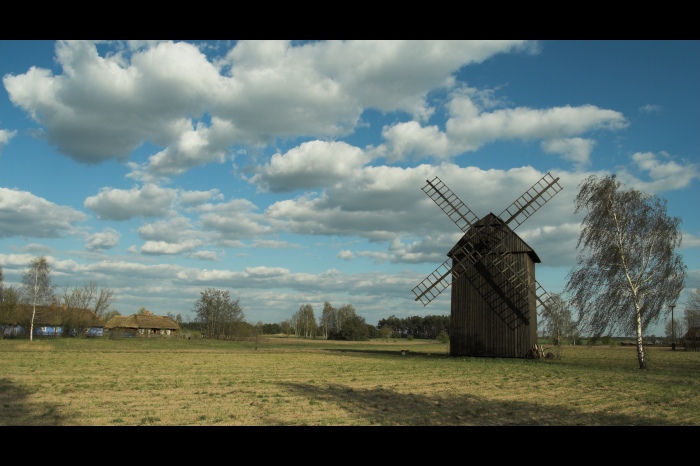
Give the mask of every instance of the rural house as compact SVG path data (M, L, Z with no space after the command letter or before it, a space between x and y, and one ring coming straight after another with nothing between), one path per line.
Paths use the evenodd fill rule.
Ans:
M32 313L36 310L33 324L34 336L52 336L57 337L66 334L73 336L83 335L88 336L102 336L104 321L89 309L71 308L55 305L47 306L39 305L35 307L25 304L18 304L11 309L8 309L0 318L0 326L3 337L9 337L28 336L31 325Z
M129 316L116 316L111 319L105 324L105 328L109 331L112 336L135 337L148 337L157 336L168 337L176 334L180 329L177 323L168 317L153 315L148 311L144 314L136 314Z
M700 327L691 327L682 338L684 342L685 350L700 351Z

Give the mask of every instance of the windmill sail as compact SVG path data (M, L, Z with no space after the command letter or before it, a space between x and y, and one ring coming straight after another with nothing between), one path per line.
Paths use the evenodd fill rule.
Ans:
M504 223L514 230L555 195L563 189L558 183L559 178L554 179L549 172L537 182L521 196L502 212L499 216L502 220L507 214L508 216Z
M465 233L472 225L478 221L478 217L436 176L432 181L427 181L427 183L422 189L448 216Z
M510 285L508 289L508 296L503 295L499 296L487 290L476 287L478 292L497 314L504 315L503 303L514 302L510 295L517 296L529 287L531 283L526 270L506 260L511 253L501 248L500 241L507 231L501 222L494 221L489 225L497 227L498 231L485 235L491 239L495 239L494 246L484 249L485 241L478 241L480 235L484 236L479 229L474 229L468 237L461 240L459 245L453 250L451 255L460 258L454 265L452 257L447 259L432 273L413 289L416 298L425 306L451 285L452 281L466 273L470 278L478 275L475 271L475 266L479 264L481 273L492 276L500 275L505 276ZM541 285L534 280L536 301L545 308L549 296ZM517 314L526 322L530 319L525 310L517 310L510 304L509 309ZM487 254L491 254L488 260L482 260ZM502 319L510 324L506 318Z
M460 240L459 253L461 257L456 264L452 264L453 259L448 259L413 289L416 299L426 305L436 297L456 279L466 272L470 271L475 264L481 263L483 258L497 249L507 234L521 224L562 189L558 182L559 178L554 179L548 172L529 189L488 224L485 235L483 229L473 229ZM428 183L423 189L465 233L475 222L476 217L470 209L436 177L433 181ZM495 272L506 275L511 284L517 289L528 286L527 275L524 271L505 267L503 261L495 257L489 265ZM539 283L535 282L537 301L544 306L549 297ZM508 216L506 221L500 220L506 215ZM511 228L510 223L514 224Z

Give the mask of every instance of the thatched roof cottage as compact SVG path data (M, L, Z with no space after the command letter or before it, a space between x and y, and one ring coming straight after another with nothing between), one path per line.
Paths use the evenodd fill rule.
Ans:
M162 336L166 337L177 334L180 329L177 323L168 317L153 315L147 311L146 314L136 314L129 316L116 316L109 320L105 325L105 329L109 330L111 334L122 334L125 336L141 336L145 337L152 336Z

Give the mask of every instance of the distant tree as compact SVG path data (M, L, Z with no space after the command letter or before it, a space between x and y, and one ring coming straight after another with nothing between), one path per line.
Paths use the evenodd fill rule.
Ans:
M343 340L360 341L369 339L371 337L378 337L379 333L376 327L367 323L364 317L358 315L353 305L349 304L344 304L335 310L335 314L334 323L329 330L328 338L335 340Z
M574 331L570 336L571 342L574 346L576 345L581 344L582 338L580 333L578 329L576 327Z
M255 350L257 350L263 333L263 327L264 325L262 321L259 321L255 324L254 328L254 332Z
M658 322L661 311L676 301L684 285L686 268L675 249L681 245L680 218L666 216L666 200L631 189L625 189L613 174L601 179L593 175L581 182L575 201L575 213L586 211L577 247L583 246L577 257L577 265L569 274L565 292L572 293L574 304L578 308L580 323L595 336L617 332L636 335L637 352L639 369L647 367L643 344L643 333L650 324Z
M550 296L546 307L543 308L541 319L541 324L544 330L544 335L552 340L553 345L560 347L565 339L570 338L575 331L576 326L572 319L572 313L566 301L559 294L553 293Z
M670 320L666 322L665 329L667 336L675 336L674 341L680 340L690 329L700 327L700 298L700 294L697 289L694 289L690 297L686 303L686 307L682 318L675 318L673 324L673 335L671 331L672 324Z
M266 324L262 324L262 333L268 335L274 335L283 333L281 325L277 323L264 323Z
M209 288L200 293L200 298L194 302L194 311L198 321L202 324L203 331L209 336L215 338L233 338L240 331L242 326L240 324L244 322L245 316L238 299L232 299L229 292L217 289Z
M114 309L110 309L110 310L105 312L102 317L105 322L109 321L111 319L116 316L121 316L121 314L118 310Z
M19 310L20 294L13 286L2 288L2 294L0 297L0 332L2 332L2 327L6 324L14 324L18 322L21 316L18 314ZM3 336L0 333L0 338Z
M685 309L696 310L700 310L700 288L694 288L691 292L689 297L685 304Z
M145 307L143 306L139 308L139 309L136 313L136 315L146 315L150 313L150 311Z
M3 324L9 323L15 319L15 313L19 299L19 293L13 287L5 288L5 278L2 273L2 266L0 266L0 338L2 338Z
M696 327L700 327L700 309L696 308L697 309L685 309L685 317L686 325L688 329Z
M55 302L55 293L51 275L51 268L46 257L42 256L30 261L29 267L23 275L21 291L21 301L26 304L33 304L49 306Z
M107 288L103 286L99 290L97 294L92 308L98 317L104 318L105 314L111 310L114 299L114 290Z
M296 337L300 336L301 332L301 324L299 321L301 314L299 310L298 311L294 313L291 317L289 321L290 323L290 327Z
M413 338L423 338L423 326L424 318L421 316L413 315L405 318L407 333L409 335Z
M167 312L165 317L167 317L174 321L178 326L182 327L183 321L181 314L176 315L171 312Z
M450 329L450 315L444 315L410 316L401 319L393 315L388 318L379 320L376 328L381 329L386 328L390 328L392 332L391 336L395 338L407 338L409 335L414 338L429 339L436 339L443 332L449 335Z
M664 328L664 333L667 338L671 339L672 342L678 342L684 334L688 331L688 327L687 320L684 319L674 318L673 321L670 319L665 323Z
M365 321L365 325L367 330L367 338L371 339L376 338L380 338L381 336L378 328L374 325L367 323L363 316L363 321Z
M22 294L25 303L32 305L32 312L29 335L30 341L33 340L33 332L34 322L37 314L36 305L49 305L53 304L55 299L54 288L51 282L51 268L46 257L42 256L31 261L27 270L23 276L23 287Z
M428 315L423 318L423 323L421 333L421 338L432 339L437 339L442 332L449 335L450 325L450 315Z
M338 340L359 341L366 341L369 337L369 329L364 317L354 314L346 317L343 322L341 330L336 333L331 333L329 336L330 339Z
M337 310L337 314L334 331L337 332L341 332L343 328L349 320L356 316L356 311L353 305L349 304L342 304Z
M280 332L274 330L274 328L280 329L279 328L279 324L263 323L261 323L260 327L260 331L261 335L267 335L276 334Z
M66 308L72 308L89 309L92 301L93 301L96 290L96 284L92 282L82 287L72 287L65 286L61 288L62 292L60 299L60 304Z
M382 338L389 338L391 337L393 332L392 328L388 325L383 325L379 330L380 334Z
M388 327L392 329L392 337L397 338L401 338L405 336L406 332L406 327L403 320L393 315L388 318L380 320L377 325L379 328Z
M297 312L292 316L292 325L294 328L296 336L300 336L306 338L314 338L318 328L312 305L307 303L308 304L302 304Z
M337 317L337 310L332 306L330 302L326 301L323 308L319 323L319 328L321 335L324 339L328 338L329 333L336 329L335 328Z
M104 286L98 289L98 283L91 281L81 287L76 287L72 288L66 287L62 287L62 296L60 302L64 307L71 308L89 309L95 312L97 316L104 319L106 314L111 310L111 306L114 300L114 291Z
M304 320L304 333L307 338L315 338L318 328L316 318L312 306L309 304L305 306L305 311L303 316Z
M686 333L689 329L700 327L700 288L696 288L691 291L691 293L685 304L685 313ZM680 334L681 338L685 333Z
M288 335L292 332L292 326L290 320L285 320L279 323L281 333Z

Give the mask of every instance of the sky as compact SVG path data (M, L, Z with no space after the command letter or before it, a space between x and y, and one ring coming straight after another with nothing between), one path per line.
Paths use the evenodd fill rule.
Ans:
M114 291L114 309L127 316L144 307L156 315L180 314L185 321L195 320L194 303L208 287L228 291L250 323L281 323L309 303L319 318L325 301L336 307L349 304L372 326L384 318L450 314L449 288L424 307L411 290L436 269L464 233L421 189L437 176L479 217L500 213L547 173L559 178L562 190L514 231L539 255L535 278L548 293L562 293L577 256L582 213L573 214L577 187L587 176L615 174L624 185L666 199L668 216L681 217L683 241L679 249L689 273L674 315L680 317L689 292L700 284L700 41L99 41L1 41L0 49L0 261L6 286L18 286L32 259L46 256L57 292L93 282ZM646 332L662 336L666 310L659 324Z

